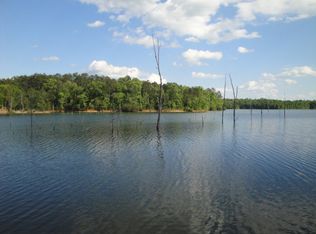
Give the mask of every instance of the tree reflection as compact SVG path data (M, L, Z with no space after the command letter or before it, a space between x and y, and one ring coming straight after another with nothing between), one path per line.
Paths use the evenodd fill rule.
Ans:
M158 155L160 158L164 158L163 145L162 147L161 136L160 129L157 129L157 144L156 148Z

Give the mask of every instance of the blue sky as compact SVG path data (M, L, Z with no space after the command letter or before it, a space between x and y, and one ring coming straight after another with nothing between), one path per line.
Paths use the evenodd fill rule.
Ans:
M87 72L93 74L108 75L114 78L126 75L136 76L144 80L156 81L157 77L152 47L152 34L162 42L161 55L161 70L166 81L192 86L200 86L222 90L225 74L230 73L235 84L239 86L239 97L256 97L299 99L316 99L316 0L264 0L241 1L237 0L115 0L0 0L0 77L5 78L23 74L44 73L52 74L59 73Z

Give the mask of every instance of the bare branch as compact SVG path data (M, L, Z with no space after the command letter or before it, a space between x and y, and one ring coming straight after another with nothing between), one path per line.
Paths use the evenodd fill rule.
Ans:
M226 75L225 73L225 81L224 85L224 89L223 93L224 91L224 96L223 97L225 103L226 93L226 78L227 80Z
M236 98L234 86L232 80L231 75L229 74L231 86L232 86L233 95L234 99Z
M232 81L231 75L229 74L231 84L234 98L233 101L233 120L235 125L236 115L236 101L238 93L238 86L236 87L236 91L235 93L235 88Z
M223 125L224 117L225 104L226 92L226 73L225 76L224 91L223 90L224 94L223 99L222 110L222 123Z
M160 44L159 39L155 39L153 35L152 34L153 46L154 54L155 58L156 66L160 80L159 90L158 105L158 115L156 127L157 131L159 131L160 120L160 116L162 109L162 87L163 89L162 82L162 77L160 69Z
M154 54L156 65L157 69L158 68L159 62L159 57L158 56L159 50L157 50L157 44L156 46L157 42L155 40L154 36L152 35L153 46Z

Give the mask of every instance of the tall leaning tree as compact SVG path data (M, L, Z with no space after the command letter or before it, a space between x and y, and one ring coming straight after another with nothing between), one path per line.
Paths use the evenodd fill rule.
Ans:
M222 125L224 121L224 113L225 109L226 105L225 107L226 93L226 73L225 75L225 80L223 93L223 97L222 112Z
M236 115L236 103L238 95L238 86L235 87L233 84L232 79L230 73L229 75L230 81L233 93L233 121L235 125Z
M161 47L159 39L152 36L153 46L155 60L156 64L156 68L159 76L160 81L159 88L158 105L158 115L156 127L157 131L159 131L160 125L160 119L162 108L162 89L163 91L162 77L160 67L160 49Z

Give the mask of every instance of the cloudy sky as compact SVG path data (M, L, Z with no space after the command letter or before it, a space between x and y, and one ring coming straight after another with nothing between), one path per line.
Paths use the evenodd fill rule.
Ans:
M0 77L11 77L17 75L39 73L61 73L84 72L95 74L108 75L115 78L127 75L153 81L157 78L152 46L152 35L159 39L162 45L161 52L161 69L166 82L176 82L182 85L212 87L222 91L226 74L230 73L235 84L239 86L239 97L257 97L297 99L316 99L316 0L149 0L0 0Z

